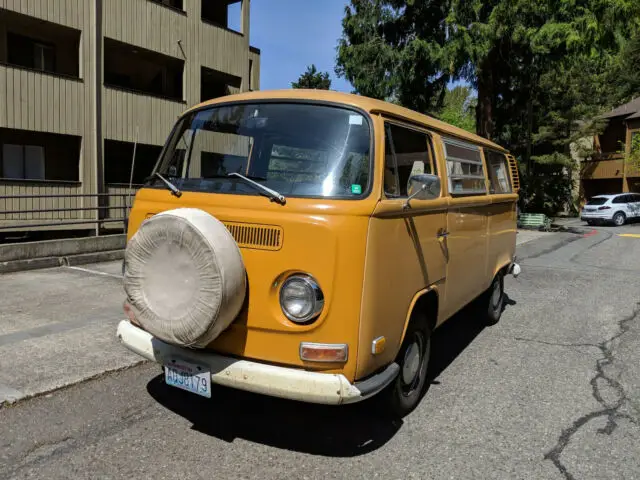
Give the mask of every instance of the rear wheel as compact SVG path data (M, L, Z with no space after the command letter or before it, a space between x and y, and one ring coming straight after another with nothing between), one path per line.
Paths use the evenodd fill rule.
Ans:
M613 221L614 225L619 227L624 225L626 221L626 215L622 212L618 212L613 216Z
M401 347L395 362L400 366L400 372L394 381L384 390L379 394L379 398L385 411L392 416L401 418L413 411L420 401L425 385L431 348L430 347L431 332L423 314L416 314L416 318L412 319L406 333Z
M496 325L499 321L503 310L504 300L504 275L502 271L499 271L495 276L490 287L482 296L480 304L482 309L481 313L486 325Z
M587 220L587 224L590 226L592 226L596 223L592 220Z

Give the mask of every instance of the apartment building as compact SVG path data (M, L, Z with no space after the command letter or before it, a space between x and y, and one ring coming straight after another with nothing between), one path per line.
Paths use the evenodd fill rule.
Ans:
M616 108L599 117L607 122L604 131L599 135L595 136L592 143L596 153L590 158L582 162L580 173L580 186L583 199L587 199L594 195L633 192L640 193L640 166L635 162L627 158L637 146L637 138L640 134L640 98L636 98L631 101Z
M122 200L116 194L127 194L135 145L134 185L148 175L177 116L187 108L206 99L259 88L260 52L249 44L250 0L0 0L0 231L34 229L95 229L99 213L93 207L100 205L102 218L117 218Z

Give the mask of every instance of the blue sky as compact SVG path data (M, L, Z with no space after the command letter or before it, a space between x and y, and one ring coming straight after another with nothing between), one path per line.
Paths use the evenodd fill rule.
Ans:
M342 0L251 0L251 8L250 43L261 50L261 89L285 89L305 71L308 65L315 64L319 71L328 72L331 76L333 90L352 92L352 86L343 79L337 79L334 70L337 43L342 31L341 23L345 7L349 2ZM237 16L230 12L230 18L239 18L239 8Z
M280 89L287 89L311 64L315 64L319 71L329 73L332 81L332 90L350 92L354 89L346 80L337 78L334 71L337 44L342 32L342 20L348 0L251 0L251 8L250 43L261 50L261 90ZM238 2L230 8L230 19L238 19L238 25L230 24L232 28L239 29L240 10ZM457 81L449 84L450 88L467 82Z

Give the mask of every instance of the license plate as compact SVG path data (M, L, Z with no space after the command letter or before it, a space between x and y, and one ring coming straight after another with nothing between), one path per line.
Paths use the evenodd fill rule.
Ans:
M595 208L585 208L586 213L587 212L591 212L595 211Z
M206 367L179 360L172 360L170 364L165 365L165 381L168 385L176 387L211 399L211 377L210 372Z

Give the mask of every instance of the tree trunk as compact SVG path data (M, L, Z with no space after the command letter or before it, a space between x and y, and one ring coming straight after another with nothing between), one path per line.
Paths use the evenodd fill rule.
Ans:
M495 53L492 49L483 61L480 66L478 73L478 102L476 110L476 127L478 135L488 139L492 139L494 135L494 126L493 115L495 99L494 79L495 59Z
M531 173L532 153L532 143L533 121L533 101L531 91L527 104L527 126L526 151L525 155L526 167L527 176L530 177Z

